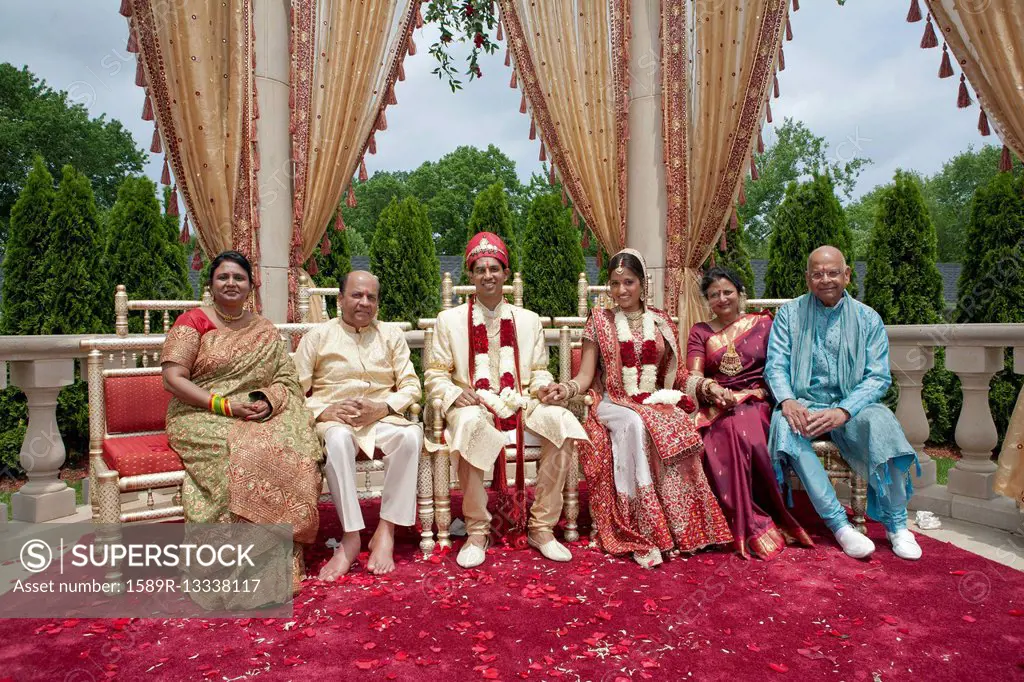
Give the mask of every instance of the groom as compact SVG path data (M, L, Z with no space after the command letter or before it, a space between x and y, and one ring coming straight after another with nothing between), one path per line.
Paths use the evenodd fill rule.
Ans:
M576 418L565 408L537 403L553 388L553 379L548 370L548 353L538 315L505 302L501 288L509 275L507 245L495 234L481 231L467 245L465 265L476 293L465 304L441 312L437 319L430 363L425 372L425 386L431 400L440 399L446 416L446 440L458 462L458 476L463 495L463 510L468 538L457 556L457 563L465 569L483 564L491 525L484 482L485 472L493 471L500 499L505 487L505 447L517 444L517 490L504 500L514 529L526 520L522 445L541 445L534 504L529 517L528 543L552 561L571 561L571 552L554 538L553 530L562 510L562 491L571 461L573 440L588 438Z
M880 402L891 384L886 328L876 311L846 294L851 272L841 252L831 246L823 246L810 253L805 280L810 292L781 306L771 329L764 375L778 405L772 417L769 445L782 484L780 463L789 463L801 480L814 507L847 555L864 559L875 550L873 542L850 525L826 473L811 446L812 440L828 434L849 466L868 481L868 515L884 524L895 555L908 560L920 559L921 550L907 526L907 503L913 491L908 471L918 458L892 412Z

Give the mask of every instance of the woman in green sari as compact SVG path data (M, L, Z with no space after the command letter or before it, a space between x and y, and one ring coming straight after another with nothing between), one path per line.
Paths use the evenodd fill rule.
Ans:
M161 356L164 387L174 396L167 411L168 442L180 456L187 472L183 487L183 502L186 522L208 524L221 523L290 524L293 529L291 592L299 592L303 572L301 544L314 542L319 522L317 504L322 485L320 467L322 451L285 341L270 321L244 309L252 288L252 267L241 253L230 251L219 254L211 264L210 285L213 307L201 307L179 316L168 334ZM252 606L253 594L209 594L209 608L237 609Z

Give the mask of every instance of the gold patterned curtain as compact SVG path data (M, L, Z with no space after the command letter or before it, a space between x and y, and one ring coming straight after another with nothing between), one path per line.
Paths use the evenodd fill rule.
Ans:
M515 68L538 133L577 212L609 253L617 252L625 243L626 195L626 166L629 0L544 0L499 0Z
M137 44L140 69L136 82L147 90L147 111L151 109L167 159L203 250L209 257L229 248L240 251L254 263L259 285L259 250L254 223L258 221L258 194L255 179L254 157L256 112L253 79L253 32L251 0L180 0L170 3L153 0L124 0L121 6ZM153 151L159 151L160 143L155 139Z
M1024 107L1021 102L1024 91L1024 4L1019 0L992 0L965 2L961 0L925 0L940 30L941 37L948 45L974 89L990 123L1005 144L1019 158L1024 159Z
M396 0L392 2L355 2L351 0L298 0L292 3L291 135L293 160L295 164L293 218L289 279L290 319L294 319L294 303L300 266L309 259L327 229L375 131L386 129L385 106L396 102L394 86L403 57L410 49L411 32L418 21L420 0Z
M750 167L751 154L769 94L790 0L753 0L731 3L684 2L662 0L662 94L667 193L668 201L666 259L666 309L678 311L680 333L685 338L691 325L707 316L699 293L699 272L730 217L743 176Z

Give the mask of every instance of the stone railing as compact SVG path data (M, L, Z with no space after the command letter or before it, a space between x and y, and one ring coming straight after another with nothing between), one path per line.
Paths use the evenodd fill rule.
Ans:
M988 400L988 384L995 373L1002 370L1005 348L1015 348L1015 371L1024 375L1024 324L971 324L963 325L887 326L893 379L901 388L896 414L910 442L918 451L923 473L913 481L916 490L911 507L1004 529L1022 531L1022 515L1013 502L992 492L995 467L990 455L998 440ZM30 421L21 452L21 463L30 480L11 498L15 520L44 522L74 513L75 493L57 476L67 454L57 428L56 409L58 391L74 381L74 362L87 355L79 345L87 336L0 337L0 362L10 364L10 382L20 387L27 396ZM923 450L930 429L921 397L923 375L934 366L934 348L946 347L946 367L960 377L963 394L963 407L956 426L955 440L963 455L949 475L948 487L936 485L936 465ZM545 330L548 345L567 343L568 335L557 329ZM405 332L411 348L423 348L424 329ZM280 325L285 333L293 325Z

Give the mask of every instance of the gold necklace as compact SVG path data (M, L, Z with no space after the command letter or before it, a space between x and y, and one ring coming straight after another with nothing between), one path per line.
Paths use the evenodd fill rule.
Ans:
M241 313L235 316L230 315L221 310L215 303L214 308L217 313L224 321L229 322L237 321L241 319L245 313L244 308Z
M642 322L645 311L641 308L637 310L629 312L623 311L628 323L630 330L634 332L638 330L642 326Z

